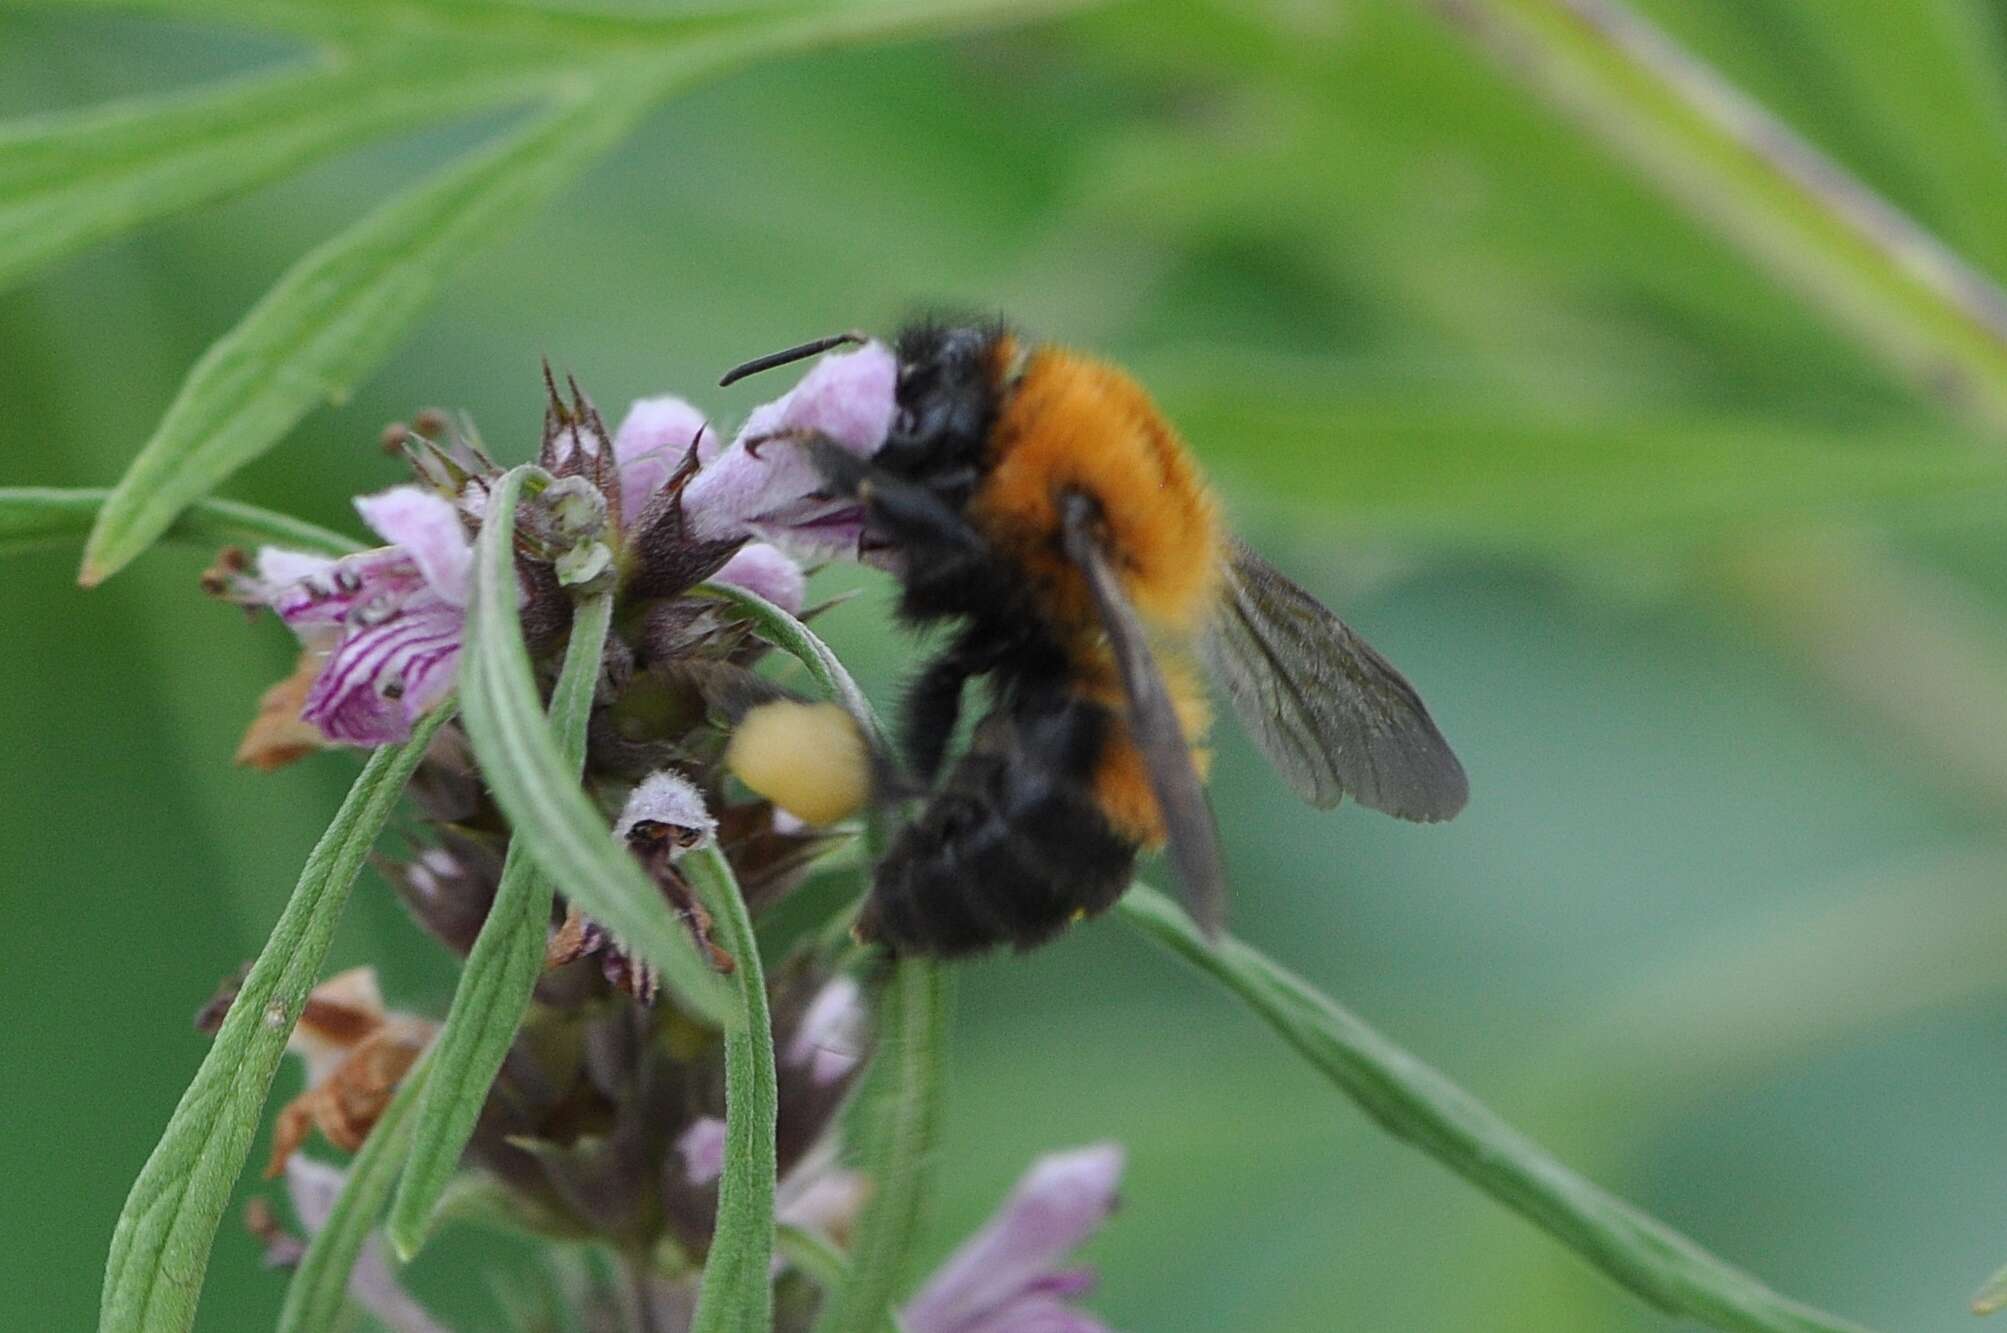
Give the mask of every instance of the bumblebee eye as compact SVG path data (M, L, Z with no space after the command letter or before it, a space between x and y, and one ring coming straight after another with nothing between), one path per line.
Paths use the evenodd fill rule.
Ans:
M895 436L907 437L913 434L916 423L916 416L910 407L900 407L896 413L893 422L890 433Z

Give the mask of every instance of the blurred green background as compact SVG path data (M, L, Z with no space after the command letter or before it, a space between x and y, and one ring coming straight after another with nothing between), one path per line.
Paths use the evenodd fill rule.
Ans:
M723 365L788 341L946 301L988 307L1131 364L1184 425L1246 533L1409 670L1473 774L1470 811L1440 829L1297 807L1240 737L1226 736L1213 788L1234 881L1233 925L1463 1083L1572 1164L1790 1294L1889 1331L1967 1328L1969 1291L2007 1254L2007 842L2007 452L1906 390L1817 314L1527 94L1425 8L1392 0L1152 0L984 38L805 57L708 84L660 108L625 146L461 274L383 371L232 482L226 493L355 531L346 498L397 480L376 431L426 403L467 407L507 461L527 455L539 417L538 356L573 369L603 405L675 389L731 419L759 395L707 388ZM197 555L164 549L87 595L66 552L9 564L0 673L0 897L10 958L0 972L0 1325L88 1327L113 1217L203 1049L188 1020L216 982L254 952L356 765L333 754L263 777L228 762L259 690L290 667L289 636L199 597ZM1517 1218L1377 1131L1241 1012L1113 926L1091 926L1044 952L964 971L930 1249L945 1253L1042 1149L1112 1137L1132 1152L1125 1207L1095 1247L1104 1317L1123 1330L1671 1330ZM93 252L0 296L0 451L6 484L109 485L149 432L190 363L306 248L503 117L372 147ZM1647 12L1979 264L2007 277L2007 7L1975 0L1655 0ZM186 84L288 58L292 45L238 31L94 13L0 12L0 115L26 115ZM359 888L330 965L377 962L395 1004L443 1013L453 972L372 877ZM268 1325L283 1289L232 1220L219 1240L200 1322L213 1330ZM882 632L886 589L875 583L824 628L878 699L889 700L912 652ZM465 1236L419 1264L416 1285L479 1328L482 1242Z

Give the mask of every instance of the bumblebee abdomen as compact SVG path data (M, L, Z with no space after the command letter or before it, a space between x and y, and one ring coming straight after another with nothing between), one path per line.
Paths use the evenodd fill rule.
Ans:
M1110 907L1128 885L1139 846L1108 821L1092 779L1114 721L1104 708L1079 696L1050 696L988 718L986 742L960 759L917 819L904 828L876 868L871 898L857 926L860 934L897 952L952 956L979 952L1006 942L1025 949L1052 937L1083 915L1093 915Z
M970 504L970 518L992 543L1016 556L1039 586L1051 614L1066 628L1092 625L1093 613L1086 588L1060 549L1058 498L1070 490L1089 494L1100 506L1109 553L1135 606L1159 629L1187 633L1197 630L1216 600L1221 539L1214 498L1177 433L1137 382L1113 366L1047 346L1031 353L1015 383L1009 386L990 436L983 479Z

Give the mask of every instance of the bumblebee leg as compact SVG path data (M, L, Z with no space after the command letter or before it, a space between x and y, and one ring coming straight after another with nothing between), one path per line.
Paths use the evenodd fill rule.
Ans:
M921 781L931 785L937 775L959 718L964 687L969 677L987 668L972 661L965 640L934 659L914 682L907 693L902 710L902 735L908 764Z
M879 467L827 439L817 438L803 445L831 493L856 499L866 507L872 525L899 545L910 548L917 546L975 553L983 548L978 534L958 512L928 488Z

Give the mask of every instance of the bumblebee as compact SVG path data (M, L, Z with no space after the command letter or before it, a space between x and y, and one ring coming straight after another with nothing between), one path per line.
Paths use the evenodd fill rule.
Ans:
M1448 820L1467 802L1467 776L1415 690L1394 667L1320 603L1223 528L1217 503L1183 441L1141 387L1118 368L1057 346L1031 343L1008 325L918 322L899 333L896 417L886 442L867 460L826 441L804 441L832 497L854 499L865 513L865 551L897 571L900 619L912 628L947 628L947 642L911 683L899 728L904 763L924 801L879 860L857 933L897 953L960 956L1007 942L1025 949L1112 905L1129 883L1138 853L1167 845L1196 921L1215 932L1223 918L1224 882L1215 827L1202 787L1210 715L1200 673L1210 674L1268 759L1303 800L1328 809L1348 793L1363 805L1412 821ZM984 681L989 704L962 753L947 762L969 681ZM858 339L841 334L746 363L723 382Z

